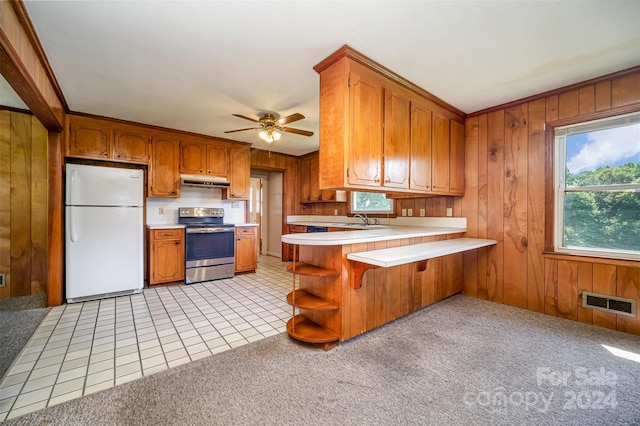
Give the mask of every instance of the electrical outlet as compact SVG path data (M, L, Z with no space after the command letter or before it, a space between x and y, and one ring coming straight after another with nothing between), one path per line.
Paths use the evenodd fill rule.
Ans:
M413 216L413 211L412 209L408 209L408 216Z
M6 274L0 274L0 287L5 287L6 283Z
M425 209L420 209L420 216L423 217L425 216Z
M239 202L232 202L231 207L234 208L239 208L240 204Z
M338 210L336 209L334 209L334 216L337 216L338 214Z
M164 208L160 207L159 209L158 207L158 215L164 215Z
M406 209L402 209L401 214L403 215L401 216L405 216L407 215L407 211Z
M453 213L452 215L453 211L452 213L452 208L447 208L446 211L446 216L448 217L452 217Z

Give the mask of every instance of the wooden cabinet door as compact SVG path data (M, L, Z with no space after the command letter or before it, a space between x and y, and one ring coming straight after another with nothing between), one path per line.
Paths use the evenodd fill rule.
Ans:
M383 186L391 188L408 189L409 185L410 135L410 102L409 98L391 90L385 88L385 98L383 160L384 179Z
M72 117L70 121L66 152L67 156L95 159L107 160L112 158L113 136L113 127L111 123L82 117Z
M465 158L464 127L462 123L452 120L451 119L450 136L450 159L449 180L450 192L455 194L464 195Z
M134 132L127 130L116 128L114 139L113 160L131 163L148 164L149 158L149 144L150 138L148 134Z
M179 197L180 193L179 153L179 144L177 140L173 139L154 136L152 140L152 153L149 167L148 196L167 197Z
M185 267L184 238L184 230L180 229L160 229L160 230L150 230L150 268L149 283L152 284L184 280Z
M432 191L440 193L449 193L449 164L450 160L449 137L449 119L434 112L433 117L432 160Z
M213 145L206 145L207 170L207 174L212 176L221 177L228 177L228 162L227 148L223 146Z
M432 140L432 111L427 107L419 103L413 102L411 109L411 139L410 172L410 181L409 188L426 192L431 190L431 184Z
M234 199L247 200L249 196L250 176L250 151L248 146L243 146L241 147L234 147L229 149L230 168L229 179L230 183L230 187L225 190L225 194L222 195L229 199Z
M236 235L235 248L236 252L235 263L235 272L239 272L254 271L257 267L256 237L255 233L257 228L253 227L238 227L236 230Z
M349 124L348 153L348 185L380 187L381 183L381 171L383 119L383 90L379 81L374 78L369 79L354 72L350 72L349 113L350 120Z
M310 185L311 178L310 174L311 162L310 157L304 157L300 159L299 166L298 176L300 196L300 202L309 202L311 198Z
M206 149L206 145L202 143L190 142L181 142L180 145L180 168L179 166L180 173L191 174L207 174L205 169L207 156Z
M319 187L319 156L315 155L309 158L309 168L308 172L309 176L309 201L318 201L322 200L322 193Z

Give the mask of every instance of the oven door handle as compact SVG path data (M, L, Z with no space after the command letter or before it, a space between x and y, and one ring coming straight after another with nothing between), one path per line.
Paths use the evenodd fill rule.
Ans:
M235 232L234 228L187 228L186 231L187 234L195 234L195 233L199 234L212 233L227 232L231 232L231 233Z

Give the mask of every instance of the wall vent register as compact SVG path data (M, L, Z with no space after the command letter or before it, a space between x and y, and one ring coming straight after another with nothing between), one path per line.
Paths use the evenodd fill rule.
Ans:
M582 292L582 306L585 308L590 308L607 312L619 315L630 316L635 318L637 315L637 309L636 300L628 299L587 292Z

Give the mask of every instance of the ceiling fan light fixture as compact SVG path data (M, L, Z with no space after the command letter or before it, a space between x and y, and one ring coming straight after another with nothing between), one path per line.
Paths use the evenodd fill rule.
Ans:
M266 130L261 130L259 133L259 137L268 143L271 143L280 139L281 135L278 131L271 129L264 129Z

